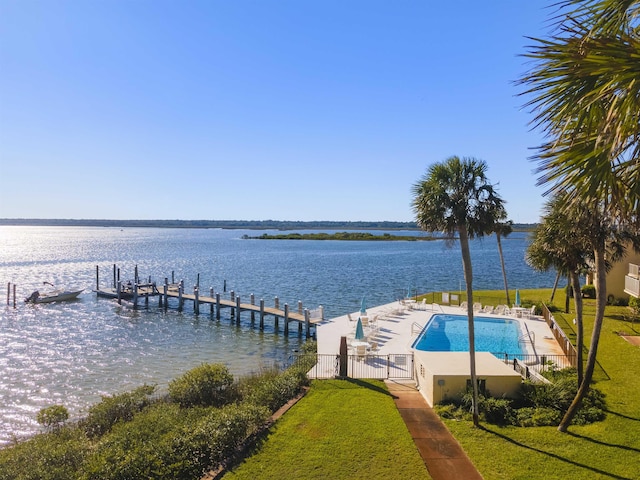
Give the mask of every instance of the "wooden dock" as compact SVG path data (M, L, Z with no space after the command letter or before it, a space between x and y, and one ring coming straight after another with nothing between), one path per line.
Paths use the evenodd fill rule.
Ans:
M198 283L191 294L185 292L184 281L176 283L169 283L167 278L159 288L151 279L143 283L139 281L137 274L137 266L134 281L125 283L119 280L119 269L116 276L116 268L114 264L114 288L100 288L98 266L96 266L96 292L98 296L117 299L120 304L124 300L132 303L134 308L138 308L140 301L145 301L145 307L149 307L149 297L158 297L158 307L168 309L169 299L178 299L178 309L182 310L186 301L192 302L194 314L199 315L201 306L209 306L210 315L220 320L222 308L229 308L231 318L235 318L239 324L241 312L249 312L253 324L258 313L260 330L264 329L265 316L269 315L274 317L274 327L277 332L280 318L284 320L284 333L288 336L290 322L298 322L298 331L302 334L303 326L308 339L311 335L311 328L323 320L323 307L311 310L304 308L300 300L294 311L285 303L281 309L278 297L274 297L274 307L267 307L263 298L256 302L255 296L251 294L248 303L242 301L240 296L231 291L228 298L223 298L227 293L214 292L213 288L209 288L209 295L201 295Z

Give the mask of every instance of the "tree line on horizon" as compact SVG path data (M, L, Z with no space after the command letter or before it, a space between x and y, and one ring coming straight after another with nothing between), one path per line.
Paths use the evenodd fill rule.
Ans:
M420 230L416 222L382 221L291 221L269 220L165 220L158 219L148 220L82 219L41 219L19 218L0 218L0 225L5 226L76 226L99 227L129 227L182 228L212 228L235 229L271 229L284 230L325 228L326 229L348 229L352 230L365 229L388 230ZM533 230L536 224L513 224L513 229L524 231Z

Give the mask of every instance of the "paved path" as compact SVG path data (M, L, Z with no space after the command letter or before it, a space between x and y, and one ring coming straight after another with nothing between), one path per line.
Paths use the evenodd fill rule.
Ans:
M427 468L429 473L434 480L482 480L482 477L465 453L460 445L428 404L420 392L416 390L414 385L386 381L390 393L394 396L396 405L410 432Z

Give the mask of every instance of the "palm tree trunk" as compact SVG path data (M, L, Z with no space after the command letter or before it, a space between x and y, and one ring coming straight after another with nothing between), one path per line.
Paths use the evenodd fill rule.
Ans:
M474 315L473 309L472 268L468 237L466 227L463 226L459 228L459 233L467 297L467 310L468 322L469 344L470 366L470 374L473 394L472 399L472 413L474 426L479 427L479 410L478 406L479 396L476 371L475 352Z
M583 377L583 357L584 333L582 317L583 313L583 304L579 276L577 272L573 271L570 275L572 284L576 314L577 337L576 340L577 360L576 361L578 382L578 386L582 383Z
M500 258L503 277L505 289L506 297L506 304L511 305L509 294L507 279L505 266L503 252L501 244L501 237L500 233L496 232L496 236L497 240L499 254Z
M553 303L554 298L557 288L561 275L561 274L558 270L556 276L554 283L551 296L550 299L550 303Z
M584 377L580 385L577 393L558 427L558 431L562 432L566 432L569 426L590 386L596 362L596 358L600 334L603 322L606 302L606 283L605 256L605 248L603 240L594 251L595 257L595 269L597 281L596 304L596 313L590 347L584 373Z

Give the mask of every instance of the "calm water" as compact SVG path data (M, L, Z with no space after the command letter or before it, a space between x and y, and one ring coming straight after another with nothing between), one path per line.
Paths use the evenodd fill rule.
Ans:
M469 350L468 320L465 315L445 315L439 314L433 316L419 337L414 344L415 349L425 351L446 351L453 352ZM520 334L519 322L513 320L485 317L474 317L474 326L475 348L477 352L490 352L496 354L507 353L511 355L526 353L518 341Z
M271 318L264 333L250 326L248 313L239 326L228 318L213 321L207 312L195 318L188 305L183 312L159 310L154 298L149 309L134 310L115 301L97 298L91 291L95 286L95 268L100 266L102 286L111 284L113 264L119 264L122 279L131 279L138 264L140 278L150 277L160 283L174 271L176 280L183 279L189 291L200 273L201 289L222 291L224 283L247 300L251 292L271 306L274 296L294 307L300 299L307 308L324 305L326 319L358 310L364 295L368 305L388 303L410 292L458 290L464 282L458 244L448 249L444 242L371 242L244 240L240 237L264 233L244 230L33 227L0 227L0 388L0 444L8 442L13 435L22 436L39 430L34 418L40 407L62 402L73 415L79 415L102 395L125 391L145 383L166 387L168 381L202 362L224 362L235 375L257 370L261 366L283 361L305 341L296 335L273 334ZM554 274L537 274L523 262L527 235L515 233L502 242L511 288L551 287ZM503 284L495 237L472 243L475 289L501 289ZM27 306L21 300L36 289L43 290L44 280L59 286L87 288L76 303ZM18 309L5 306L7 281L17 284Z

